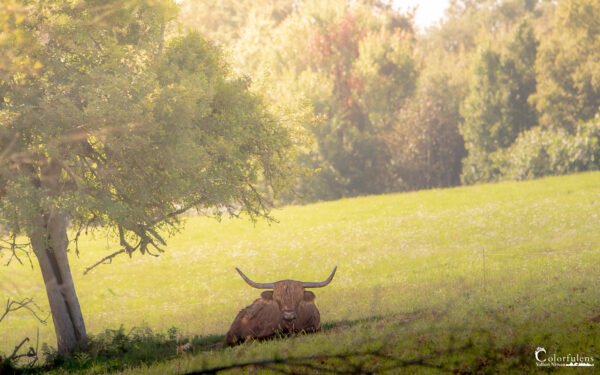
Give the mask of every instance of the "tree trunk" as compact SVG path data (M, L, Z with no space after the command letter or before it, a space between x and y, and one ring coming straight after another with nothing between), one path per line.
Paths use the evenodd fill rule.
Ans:
M83 348L86 343L86 330L78 299L75 290L67 255L68 240L67 235L67 216L57 210L50 209L48 213L42 214L35 219L29 233L32 246L38 260L45 284L57 339L58 353L66 355L78 348Z

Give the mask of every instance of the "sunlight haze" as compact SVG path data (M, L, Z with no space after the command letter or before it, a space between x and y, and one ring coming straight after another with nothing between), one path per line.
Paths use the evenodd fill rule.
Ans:
M432 26L444 17L444 13L448 6L448 0L394 0L394 6L398 9L405 10L413 7L417 7L415 18L415 23L421 29Z
M600 367L600 32L600 0L0 0L0 374L92 374L317 373L462 373L543 373L567 367Z

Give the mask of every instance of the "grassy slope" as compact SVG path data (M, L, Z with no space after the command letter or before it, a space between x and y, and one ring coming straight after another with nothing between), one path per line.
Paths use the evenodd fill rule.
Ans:
M342 330L333 328L324 334L225 350L218 356L211 355L212 364L273 355L283 350L308 355L389 342L389 353L409 359L431 350L447 348L451 336L459 335L458 343L469 337L492 341L495 348L544 345L548 351L563 353L600 354L600 326L588 320L600 311L600 172L518 183L506 183L343 200L300 207L289 207L273 212L279 224L253 223L237 220L188 219L185 230L169 240L169 252L158 258L147 257L121 258L82 277L82 269L117 247L104 233L86 237L79 246L83 250L79 259L72 253L72 269L88 329L92 333L124 324L128 327L145 323L161 331L175 325L188 334L224 334L238 310L253 301L260 293L247 287L233 269L237 265L258 282L281 279L319 280L327 276L334 264L340 267L332 285L315 291L323 322L328 322L380 316L382 320L363 323ZM0 272L0 300L32 296L47 310L39 269L13 265ZM26 314L15 314L0 325L0 351L6 351L24 336L34 337L37 323ZM211 364L205 354L160 365L145 371L187 370ZM40 330L41 340L54 344L51 323Z

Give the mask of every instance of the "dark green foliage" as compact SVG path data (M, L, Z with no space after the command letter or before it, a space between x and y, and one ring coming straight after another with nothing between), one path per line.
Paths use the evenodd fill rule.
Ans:
M0 374L4 375L8 375L17 374L19 371L18 366L14 366L16 365L10 360L1 356L0 357Z
M466 98L461 112L465 119L461 127L468 155L464 161L462 182L469 183L494 180L499 172L493 169L490 154L510 146L521 132L537 124L537 113L529 103L529 99L536 89L536 82L533 67L535 62L537 43L530 25L526 21L518 26L502 52L497 52L491 49L485 49L479 57L471 84L469 96Z
M462 118L459 111L459 88L450 83L450 77L442 73L435 73L422 76L417 94L410 100L408 105L401 110L397 125L387 138L388 147L393 148L391 152L395 175L401 180L404 188L410 190L457 185L460 183L461 161L465 154L464 144L458 128Z
M67 357L58 355L54 348L44 345L42 351L45 358L45 364L41 367L34 368L26 372L35 372L60 369L70 372L77 372L85 370L91 372L109 372L122 371L133 366L149 365L157 362L161 362L192 353L183 353L179 348L186 345L196 351L206 351L221 347L224 337L218 335L201 337L197 336L188 338L181 335L176 327L172 327L165 333L154 332L149 326L134 327L128 331L122 326L117 329L107 329L103 332L89 337L89 344L85 351L78 351Z
M503 179L520 180L538 178L543 176L569 174L583 171L600 169L600 121L596 120L578 127L575 134L570 134L562 129L548 129L537 127L521 134L512 146L494 155L494 161Z

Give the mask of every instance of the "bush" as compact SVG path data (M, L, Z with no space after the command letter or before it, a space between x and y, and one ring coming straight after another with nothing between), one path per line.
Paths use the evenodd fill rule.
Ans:
M523 180L552 175L560 175L590 170L600 169L600 118L596 118L595 121L580 125L574 136L561 129L554 130L537 127L520 134L514 144L508 148L500 150L491 155L500 179L517 180Z
M171 359L179 355L192 352L194 348L201 350L209 350L218 347L224 340L223 336L212 336L184 338L175 327L170 328L165 334L155 332L147 326L135 327L128 331L122 326L117 329L108 329L97 335L90 336L86 350L77 352L70 357L61 357L56 350L46 345L41 349L46 358L46 364L38 370L47 370L59 368L66 371L76 371L87 370L95 373L100 372L121 371L127 368L144 364L150 364Z
M176 328L172 328L165 334L153 332L149 327L136 327L127 332L122 325L119 329L108 329L98 335L90 336L85 351L76 352L70 357L62 357L52 348L44 345L42 350L46 357L46 367L51 368L59 367L69 371L93 368L109 371L121 370L129 366L145 363L150 363L174 357L178 341Z

